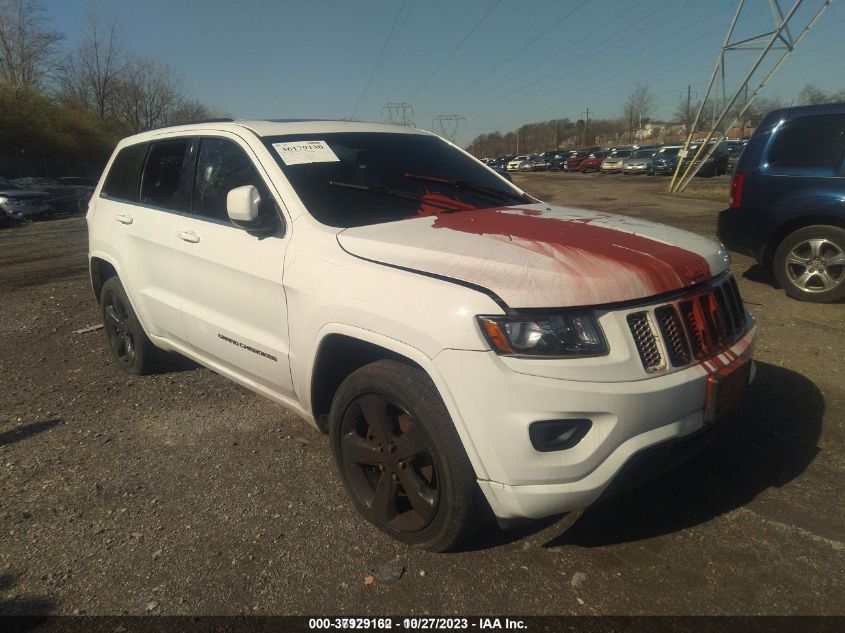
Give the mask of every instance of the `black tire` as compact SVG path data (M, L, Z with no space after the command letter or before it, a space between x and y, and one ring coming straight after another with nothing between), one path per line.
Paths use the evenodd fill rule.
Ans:
M812 225L798 230L790 234L778 245L773 258L773 270L776 280L790 297L803 301L826 303L838 301L845 299L845 265L836 262L845 262L845 230L839 227L827 225Z
M160 367L163 354L149 339L144 331L118 278L113 276L103 284L100 297L101 311L107 344L117 364L127 373L138 375L153 373Z
M330 432L332 451L343 483L356 509L363 517L388 534L406 543L431 551L445 551L458 547L484 526L492 515L476 483L475 475L445 406L430 378L420 369L391 360L380 360L356 370L343 381L334 398L330 414ZM407 495L406 487L416 492Z

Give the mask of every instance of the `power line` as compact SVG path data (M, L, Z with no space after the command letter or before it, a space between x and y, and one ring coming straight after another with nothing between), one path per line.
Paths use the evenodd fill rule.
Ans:
M495 3L473 27L464 37L459 43L447 56L443 61L423 82L412 94L410 99L414 98L428 83L444 67L452 57L466 42L469 38L477 29L501 3L501 0L496 0Z
M517 58L529 48L562 23L563 21L568 19L587 4L590 0L583 0L580 4L556 21L539 35L530 39L528 43L520 49L515 52L509 52L507 60L502 64L497 63L489 68L488 71L478 78L471 84L463 88L464 93L473 89L503 67Z
M631 27L647 20L657 13L665 9L661 6L656 10L643 16L632 24L623 27L624 37L621 37L619 33L615 33L596 44L589 52L578 55L588 60L594 52L600 52L604 55L608 52L620 46L629 48L630 42L636 40L637 35L654 28L654 24L649 24L635 33L631 33ZM482 116L488 112L501 111L502 100L514 97L524 101L526 95L525 90L532 87L549 78L560 70L567 70L560 79L573 73L571 58L562 64L559 64L536 78L511 90L495 99L495 104L481 110ZM683 13L688 13L690 7L682 7L681 11L669 18L664 19L662 23L666 23L672 18ZM552 88L550 92L556 92L562 88L557 82ZM577 72L583 74L586 69L582 66L578 66ZM553 57L565 56L565 51L557 53ZM617 39L617 44L608 47L607 44Z
M380 53L371 71L367 82L352 112L352 118L355 118L359 107L370 87L376 72L382 62L389 43L404 8L407 0L403 0L393 22L390 30L385 40Z

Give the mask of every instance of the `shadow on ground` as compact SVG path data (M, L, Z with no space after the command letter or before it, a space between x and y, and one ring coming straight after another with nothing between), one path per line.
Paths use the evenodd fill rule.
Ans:
M752 282L758 283L777 288L776 282L771 270L758 264L752 264L747 270L742 273L743 278Z
M61 423L61 418L55 418L22 425L14 429L0 433L0 447L10 445L52 428ZM2 585L0 585L0 589L3 589Z
M58 603L51 598L46 598L26 596L17 596L6 599L5 594L11 593L17 583L17 577L12 574L0 574L0 616L12 616L19 615L36 616L51 614L55 609ZM37 620L29 623L37 625ZM30 630L26 628L17 630ZM0 625L0 630L4 629Z
M747 504L768 488L783 486L799 476L817 456L824 410L824 399L815 384L794 371L758 362L756 379L750 387L741 408L723 421L712 441L686 463L652 481L588 508L571 527L547 543L546 548L567 545L596 547L640 540L674 532L703 523Z

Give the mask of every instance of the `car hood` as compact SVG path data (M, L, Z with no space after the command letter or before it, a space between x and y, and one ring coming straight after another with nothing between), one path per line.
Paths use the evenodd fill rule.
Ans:
M549 206L543 203L528 206L468 210L415 216L399 221L345 229L336 236L342 248L352 255L368 260L452 279L482 287L498 295L508 306L516 308L569 307L606 304L644 298L685 288L704 282L726 270L729 258L717 243L688 232L635 218L573 208Z
M19 189L0 189L0 196L12 198L41 198L48 197L48 194L43 191Z

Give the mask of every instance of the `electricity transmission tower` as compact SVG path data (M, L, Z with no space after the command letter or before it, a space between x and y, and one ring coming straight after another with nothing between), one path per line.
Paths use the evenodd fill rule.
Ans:
M382 115L384 116L386 110L387 116L385 123L409 127L414 127L414 122L408 118L408 114L413 114L413 107L407 103L403 102L401 103L388 103L382 106Z
M798 44L815 24L830 4L831 0L796 0L788 11L784 13L780 0L768 0L773 26L772 30L754 36L733 40L733 35L746 1L739 0L702 100L681 154L685 156L705 110L705 104L710 100L716 115L702 142L698 146L693 160L685 164L684 160L679 160L668 190L675 192L683 191L704 163L713 153L718 143L709 143L717 131L722 135L742 119L751 104L771 78L779 69ZM738 51L760 51L729 98L726 82L726 53ZM749 96L748 85L767 58L773 63ZM804 3L818 7L809 19L795 20L795 14ZM743 92L747 96L738 111L737 105ZM793 30L799 33L793 36Z
M461 120L466 120L463 116L456 114L445 115L441 114L436 117L432 120L432 128L434 128L438 131L440 136L447 138L449 141L454 142L456 137L459 125Z

